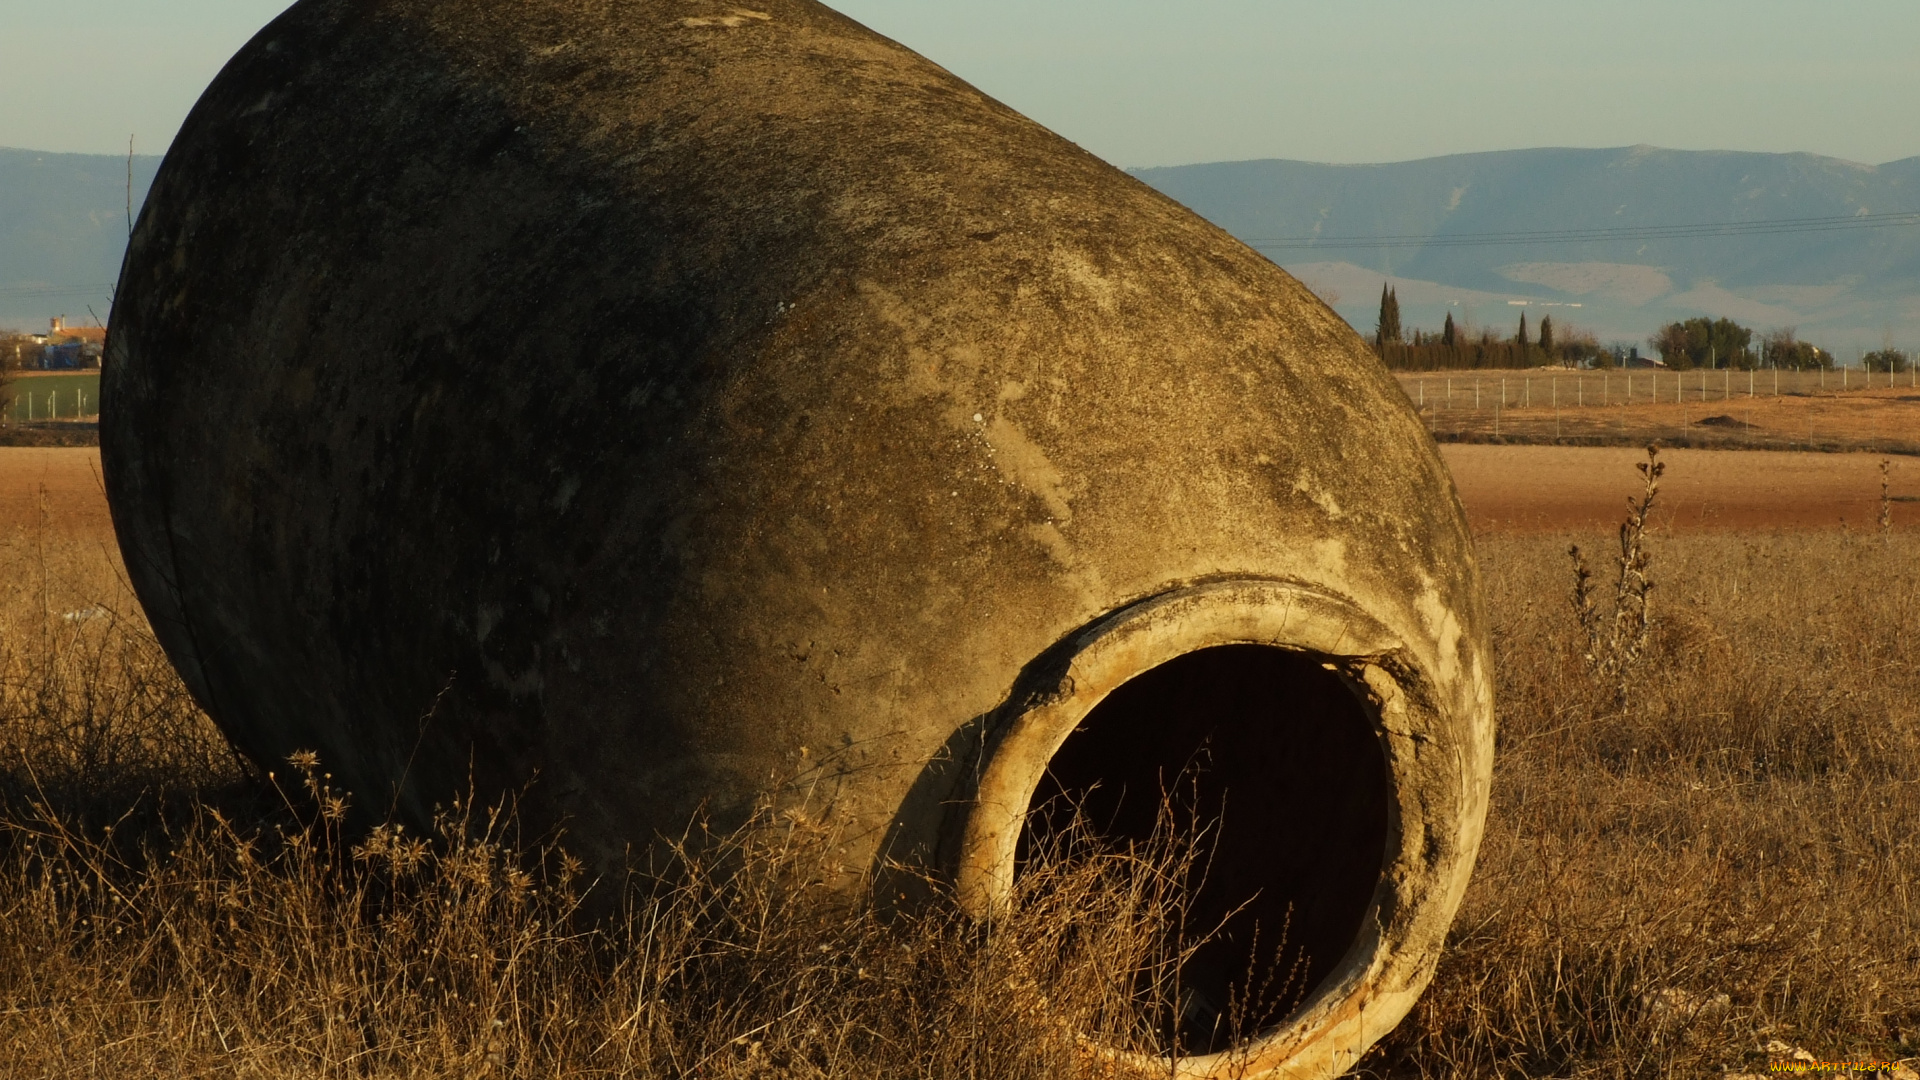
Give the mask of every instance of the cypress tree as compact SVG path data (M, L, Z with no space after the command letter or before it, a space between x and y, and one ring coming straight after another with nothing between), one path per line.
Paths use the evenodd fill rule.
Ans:
M1381 346L1400 343L1402 336L1399 309L1396 293L1383 282L1383 289L1376 331L1376 343Z
M1454 347L1457 343L1457 330L1450 311L1446 315L1442 335L1442 344L1448 347Z
M1517 333L1514 342L1520 356L1523 360L1527 357L1530 347L1526 317L1524 309L1521 314Z
M1539 346L1542 352L1551 358L1553 354L1554 345L1553 326L1550 316L1544 316L1539 326Z

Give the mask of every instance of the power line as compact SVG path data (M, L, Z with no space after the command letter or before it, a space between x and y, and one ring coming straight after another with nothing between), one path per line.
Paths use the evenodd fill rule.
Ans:
M1593 243L1851 231L1920 225L1920 212L1892 212L1875 214L1843 215L1737 222L1464 233L1432 235L1410 234L1374 236L1303 236L1245 239L1249 246L1264 250L1486 246Z
M40 285L5 287L0 287L0 298L55 298L75 296L97 296L110 293L115 286L113 282L87 285Z

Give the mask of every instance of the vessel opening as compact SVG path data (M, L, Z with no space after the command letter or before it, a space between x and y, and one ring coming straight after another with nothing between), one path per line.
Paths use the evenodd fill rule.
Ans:
M1360 934L1382 872L1389 825L1388 772L1370 708L1324 657L1267 646L1235 644L1195 650L1137 675L1095 706L1055 754L1033 797L1015 868L1018 875L1075 822L1105 850L1152 850L1157 822L1193 856L1184 873L1186 911L1164 921L1162 956L1202 941L1159 993L1167 1015L1154 1017L1165 1049L1184 1055L1218 1052L1270 1028L1299 1006L1331 972Z

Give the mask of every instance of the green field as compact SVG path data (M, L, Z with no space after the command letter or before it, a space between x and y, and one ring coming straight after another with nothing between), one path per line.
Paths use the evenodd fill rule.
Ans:
M100 373L93 371L55 374L23 374L10 379L0 390L0 406L5 409L5 416L13 422L54 418L64 419L98 415Z

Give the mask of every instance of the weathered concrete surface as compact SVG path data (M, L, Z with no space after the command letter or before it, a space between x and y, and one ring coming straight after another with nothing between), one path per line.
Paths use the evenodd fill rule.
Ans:
M1058 703L1021 682L1137 612L1225 583L1252 606L1323 598L1302 638L1274 611L1248 610L1259 641L1322 651L1378 691L1392 777L1394 829L1370 930L1319 1001L1261 1045L1260 1062L1325 1073L1398 1020L1423 984L1477 849L1492 738L1487 645L1468 536L1436 451L1394 383L1345 324L1278 268L1198 218L902 48L807 0L772 0L751 10L696 0L303 0L261 32L210 86L170 151L131 241L103 384L102 466L126 562L158 633L199 700L246 753L265 763L310 746L367 808L419 815L472 780L486 792L532 784L526 808L604 864L707 805L736 816L772 778L819 765L858 871L888 850L958 872L983 904L999 871L977 865L999 825L965 821L977 761L929 765L946 749L977 756L1010 731L1038 731L1023 711ZM1236 632L1210 624L1140 638L1197 642Z

